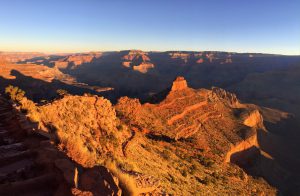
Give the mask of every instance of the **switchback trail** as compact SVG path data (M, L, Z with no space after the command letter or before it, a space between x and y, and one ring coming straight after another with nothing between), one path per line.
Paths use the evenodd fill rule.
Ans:
M136 132L135 134L135 130L131 129L131 136L124 142L123 142L122 146L122 150L124 157L127 157L127 149L129 145L129 142L133 140L135 136Z

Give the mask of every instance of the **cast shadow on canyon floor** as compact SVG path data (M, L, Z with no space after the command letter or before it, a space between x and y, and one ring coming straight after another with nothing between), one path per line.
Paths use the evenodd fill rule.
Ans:
M62 89L67 91L68 93L76 95L82 95L85 93L93 94L102 96L107 97L108 93L105 92L101 93L85 88L81 88L77 86L70 85L55 79L50 82L24 75L18 71L16 70L12 70L10 74L10 75L16 77L13 79L8 79L0 76L0 92L2 92L3 94L5 88L9 85L17 86L18 87L26 92L26 97L38 103L43 100L51 101L52 100L56 98L57 98L57 90Z
M262 177L270 184L275 187L279 190L278 195L300 195L300 175L298 165L299 167L299 160L295 159L291 159L292 152L288 152L288 148L282 148L283 142L277 138L279 137L273 133L262 130L258 130L258 144L260 149L254 146L248 149L232 154L230 158L230 162L235 164L244 169L247 174L253 176L254 178L258 178Z

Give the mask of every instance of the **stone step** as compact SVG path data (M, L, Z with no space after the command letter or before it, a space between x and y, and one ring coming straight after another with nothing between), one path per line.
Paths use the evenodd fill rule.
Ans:
M11 107L7 106L1 106L0 108L0 112L4 111L11 110Z
M7 111L11 110L11 108L7 107L1 107L0 110L0 112Z
M48 174L29 179L12 183L8 183L0 185L0 195L11 195L18 196L33 195L31 196L37 195L44 196L48 196L54 195L54 191L58 185L54 173L49 173L51 174Z
M2 151L17 150L22 149L26 146L21 142L17 142L19 143L8 144L10 145L4 145L0 146L0 152Z
M0 117L9 116L13 115L12 114L12 112L11 111L3 112L0 111L1 113L0 112Z
M8 136L9 134L9 132L7 131L0 131L0 138L4 138Z
M12 115L4 117L0 117L1 121L5 123L6 123L13 119L15 117Z
M1 167L0 168L0 177L6 177L10 174L14 172L20 173L21 172L27 169L30 169L34 164L34 162L30 159L24 159L20 160L11 164Z
M12 144L0 146L0 158L3 157L5 157L9 155L16 154L16 153L25 151L26 149L25 145L22 143L15 143L13 144Z
M34 157L36 153L31 151L32 150L24 150L26 151L21 151L7 154L2 157L0 157L0 167L2 167L6 165L8 165L23 159L28 158L28 159Z
M8 130L5 129L0 127L0 134L8 133Z
M16 143L15 140L9 137L2 137L2 141L3 141L1 146L5 145L9 145L15 143Z

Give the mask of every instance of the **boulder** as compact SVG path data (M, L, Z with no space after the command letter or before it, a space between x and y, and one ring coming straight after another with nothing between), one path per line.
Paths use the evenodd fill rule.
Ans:
M68 183L70 185L73 187L77 187L78 183L78 171L75 165L70 160L66 159L59 159L55 160L55 166L62 171L65 179Z
M80 177L80 189L82 190L91 192L94 196L111 195L121 195L122 191L119 187L119 183L118 179L111 174L108 169L102 166L95 166L95 167L87 169Z

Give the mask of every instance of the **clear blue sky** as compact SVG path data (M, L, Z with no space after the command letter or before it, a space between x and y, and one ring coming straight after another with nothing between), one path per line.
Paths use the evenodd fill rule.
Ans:
M67 52L116 50L131 49L154 50L215 50L245 52L261 52L285 54L300 54L300 0L163 0L142 0L136 1L128 0L25 0L0 0L0 50L5 51Z

